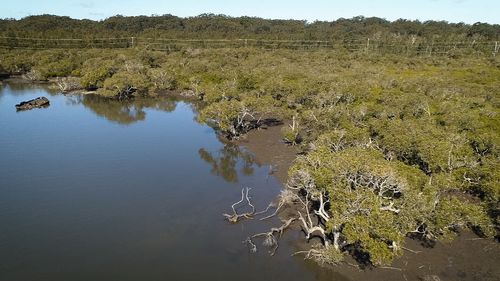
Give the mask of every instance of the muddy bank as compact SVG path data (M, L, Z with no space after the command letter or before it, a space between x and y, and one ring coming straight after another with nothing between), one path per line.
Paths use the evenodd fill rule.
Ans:
M499 280L500 276L500 269L498 259L500 255L500 248L498 243L488 239L481 239L469 232L459 234L455 240L450 243L438 243L432 248L425 248L417 241L407 239L405 247L416 252L411 252L407 250L401 258L395 260L391 266L395 268L381 268L360 270L350 266L338 266L334 270L354 280L439 280L444 281L461 280L473 281L486 280L490 281Z
M299 151L296 147L286 145L282 140L281 130L282 126L272 126L268 127L262 127L256 130L253 130L249 132L243 137L236 141L237 144L247 148L251 152L254 154L257 162L262 165L269 165L270 173L271 174L280 180L280 182L285 183L287 178L287 173L290 166L291 166Z
M500 264L497 259L500 255L500 244L490 239L482 239L471 233L462 233L450 243L438 243L432 248L422 246L419 241L407 239L405 247L410 250L405 250L404 255L394 261L391 267L381 268L367 268L363 269L353 266L356 262L349 258L346 261L352 265L345 264L326 269L318 266L312 261L305 262L304 266L317 273L317 280L331 280L332 271L348 280L371 280L378 281L407 280L423 280L444 281L461 280L465 281L482 280L489 281L500 280ZM271 173L284 184L287 178L287 171L300 151L294 147L285 145L281 139L281 126L275 126L252 131L236 143L244 147L254 154L257 162L262 165L269 165ZM295 233L287 235L299 236L299 240L293 242L287 239L287 243L293 243L297 250L310 247L304 243L303 236ZM296 224L291 232L298 232L300 228Z

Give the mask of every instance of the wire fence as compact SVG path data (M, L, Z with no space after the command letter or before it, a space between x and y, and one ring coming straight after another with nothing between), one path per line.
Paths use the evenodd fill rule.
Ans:
M457 52L496 56L500 48L499 41L487 41L439 42L420 40L397 41L395 42L369 39L361 40L328 41L308 40L281 40L247 39L174 39L133 37L111 38L38 38L16 37L0 37L0 48L9 49L107 49L142 48L158 51L176 51L191 48L243 48L247 47L267 49L280 49L313 50L321 49L342 50L353 52L368 52L389 53L413 55L447 55Z

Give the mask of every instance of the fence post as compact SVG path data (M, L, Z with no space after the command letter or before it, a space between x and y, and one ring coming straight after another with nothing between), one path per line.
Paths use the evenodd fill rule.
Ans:
M133 49L135 42L135 38L133 37L131 37L131 46Z
M493 52L493 56L496 57L496 55L499 49L500 45L499 46L498 41L495 41L494 51Z

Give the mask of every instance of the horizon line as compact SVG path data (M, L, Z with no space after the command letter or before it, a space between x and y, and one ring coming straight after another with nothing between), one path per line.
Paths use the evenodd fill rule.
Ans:
M45 14L32 14L20 17L0 18L0 20L12 20L19 21L31 17L50 16L63 17L75 20L87 20L95 22L102 22L114 17L149 17L149 18L170 16L184 19L195 18L207 15L231 18L250 18L275 21L283 20L286 21L302 21L306 24L313 24L317 22L329 22L329 23L344 19L349 20L360 18L366 19L375 18L383 20L392 23L402 20L424 24L428 22L438 22L450 24L462 24L467 25L482 24L486 24L494 26L499 25L499 23L494 23L478 21L469 23L463 21L455 22L442 19L441 20L431 19L425 20L404 18L400 18L392 20L388 19L385 17L360 15L349 17L340 17L330 20L324 20L318 19L312 20L292 18L271 18L247 15L236 16L219 13L212 13L208 12L190 16L179 16L169 13L165 14L137 15L130 15L116 14L111 16L98 19L94 19L86 17L74 17L66 15L43 13Z

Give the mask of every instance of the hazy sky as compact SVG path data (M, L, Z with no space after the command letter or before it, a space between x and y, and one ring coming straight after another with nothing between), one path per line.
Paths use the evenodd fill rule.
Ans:
M334 20L341 17L348 18L360 15L367 16L375 16L393 20L400 18L426 20L444 20L452 22L463 22L467 23L484 22L500 24L500 0L338 0L197 0L184 0L178 1L162 0L19 0L15 1L3 0L0 11L0 18L21 18L29 15L52 14L69 16L75 18L86 18L99 20L114 15L155 15L170 14L186 17L207 13L224 14L232 16L255 16L267 18L318 20Z

